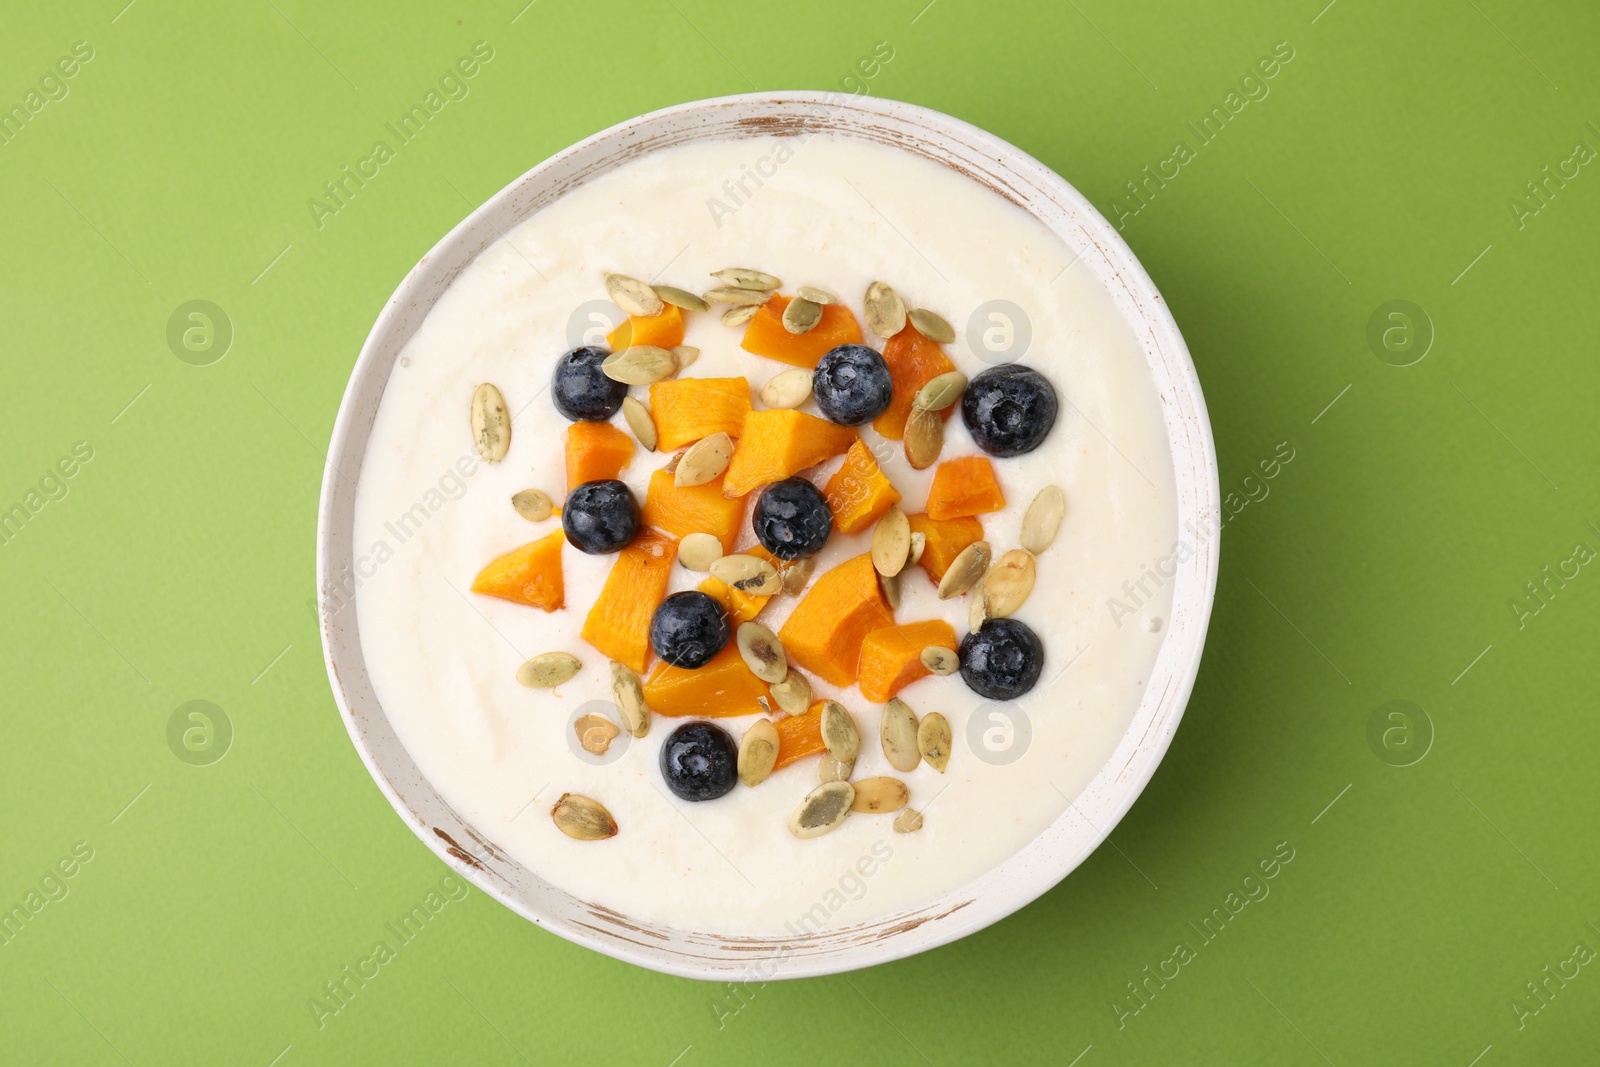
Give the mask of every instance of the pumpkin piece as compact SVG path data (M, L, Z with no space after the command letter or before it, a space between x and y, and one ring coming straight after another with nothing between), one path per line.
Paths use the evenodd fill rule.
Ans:
M734 588L714 577L708 577L698 588L720 602L729 615L730 627L735 628L744 622L750 621L757 616L771 598L770 594L751 594ZM778 566L779 561L761 545L755 544L747 548L745 552Z
M743 497L731 499L723 495L723 483L721 478L699 486L683 487L675 485L674 474L658 469L652 474L641 510L641 519L644 524L679 538L695 532L709 532L720 539L725 553L732 553L743 519L746 504Z
M750 670L732 641L703 666L695 669L684 669L660 661L643 684L644 701L656 713L667 716L701 716L711 718L759 714L756 698L769 695L769 687Z
M683 343L685 332L682 311L674 305L665 304L661 314L653 316L632 316L607 335L606 342L614 353L635 345L648 345L668 349L675 348Z
M939 344L927 338L909 323L886 343L882 355L891 375L892 395L888 408L874 420L873 426L881 435L892 440L902 440L916 393L935 376L957 369ZM941 418L948 419L960 405L952 404L939 413Z
M736 438L740 435L745 417L752 409L749 381L742 377L726 378L686 378L661 380L650 385L650 410L658 435L657 449L670 451L718 432L724 432Z
M843 465L830 479L824 489L824 495L833 511L835 527L844 534L853 534L872 525L894 504L902 498L884 474L864 441L858 438L849 448Z
M821 357L834 347L849 343L861 343L862 335L857 321L849 308L840 303L823 305L820 320L811 330L799 335L790 333L781 321L791 297L775 295L757 311L747 327L740 345L747 351L813 370Z
M894 623L892 611L883 597L870 554L862 554L842 563L818 577L782 626L779 636L792 662L836 685L843 687L855 683L862 642L869 632Z
M826 751L820 728L822 708L826 701L817 699L803 715L785 717L774 724L779 736L778 754L774 767L775 771L808 756L819 754Z
M935 471L927 499L926 512L930 518L941 521L993 512L1005 507L1005 498L996 479L991 461L985 456L966 456L942 462Z
M564 585L561 556L565 540L564 530L558 529L547 536L519 547L498 557L481 570L472 583L471 591L543 609L548 612L562 607L564 603Z
M935 584L941 581L946 571L961 551L984 536L982 524L977 518L966 517L945 521L936 521L923 513L908 516L913 533L922 532L926 538L924 551L918 562Z
M585 482L616 478L620 472L631 460L635 445L629 435L608 422L578 421L568 427L565 440L565 458L568 493Z
M847 450L859 438L853 427L838 425L812 415L789 409L750 411L745 418L737 446L723 481L722 494L731 497L743 496L759 486L782 480Z
M947 621L935 619L885 627L872 631L862 642L858 674L858 685L863 696L873 703L884 703L909 684L932 673L921 661L921 651L932 645L956 650L957 640L953 627Z
M581 636L600 652L640 673L644 671L649 650L649 627L655 609L664 597L676 552L676 540L654 530L645 530L629 545L621 550L595 603L586 617Z

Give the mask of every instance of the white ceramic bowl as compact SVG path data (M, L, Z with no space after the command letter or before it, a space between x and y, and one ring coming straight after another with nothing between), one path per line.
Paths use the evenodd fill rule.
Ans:
M334 427L320 501L317 566L322 637L333 692L356 748L384 794L421 839L462 875L524 917L572 941L659 971L702 979L803 977L844 971L904 957L956 939L1006 917L1055 885L1088 856L1126 813L1157 767L1179 723L1197 673L1214 593L1219 537L1196 538L1188 531L1216 529L1219 506L1217 462L1201 389L1183 338L1151 280L1110 224L1066 181L1019 149L961 120L911 104L838 94L791 92L721 97L660 110L607 129L546 160L503 189L442 239L405 278L380 314L356 363ZM854 927L793 938L725 937L644 923L565 893L504 853L446 804L406 752L376 698L365 666L355 610L333 611L334 575L351 573L356 487L377 409L394 363L439 296L478 252L562 194L644 153L690 141L825 131L869 140L927 157L989 187L1037 217L1073 248L1110 294L1141 344L1162 403L1177 488L1178 526L1195 551L1174 575L1170 625L1143 700L1113 754L1069 810L1012 857L976 880L907 911Z

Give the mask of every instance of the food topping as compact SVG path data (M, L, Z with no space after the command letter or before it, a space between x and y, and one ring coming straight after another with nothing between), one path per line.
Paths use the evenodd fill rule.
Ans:
M570 350L558 358L552 377L551 394L554 405L563 416L572 421L606 421L617 412L628 390L627 384L608 377L601 369L609 354L605 349L595 346L582 346Z
M882 355L864 344L845 344L829 350L817 363L813 376L813 395L820 410L831 422L854 427L870 422L884 412L891 400L893 385L889 370Z
M980 449L994 456L1011 457L1032 451L1040 445L1053 427L1058 411L1058 399L1051 384L1038 372L1016 363L985 370L970 381L963 396L961 407L963 421Z
M1008 618L996 618L985 622L980 630L970 633L962 640L959 651L962 664L961 673L967 685L981 696L996 700L1011 700L1026 694L1036 684L1042 670L1044 654L1042 644L1033 630L1019 620Z
M796 476L766 486L757 498L752 515L752 527L761 545L780 560L793 560L814 554L823 548L832 532L835 517L828 500L810 481Z
M640 508L627 486L615 478L586 482L571 489L562 510L562 522L567 540L585 554L606 554L615 552L630 544L639 533L641 524Z
M705 666L727 645L730 638L730 626L726 610L716 599L697 589L670 594L655 608L650 627L650 643L657 656L670 665L691 670Z
M660 769L669 791L682 800L696 802L714 800L727 794L737 783L738 747L726 731L711 722L687 722L675 728L667 738L660 751Z
M618 825L607 809L599 802L585 796L571 793L564 793L553 808L551 814L553 822L567 836L577 840L590 841L609 839L618 833Z
M551 688L561 684L575 676L583 665L577 657L565 652L546 652L528 659L517 669L516 678L519 683L528 688Z

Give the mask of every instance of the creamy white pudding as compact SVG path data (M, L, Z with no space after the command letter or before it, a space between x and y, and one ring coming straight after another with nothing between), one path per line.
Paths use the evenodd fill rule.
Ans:
M445 800L499 847L567 892L640 920L720 935L769 935L845 927L912 907L968 881L1012 854L1058 817L1107 760L1139 703L1163 638L1171 588L1152 568L1177 542L1175 491L1159 397L1132 332L1074 251L1018 207L951 170L892 148L828 136L717 141L651 153L565 195L487 249L455 279L407 346L387 385L364 461L355 518L359 631L372 686L408 752ZM1062 403L1054 430L1035 452L993 463L1008 503L980 520L996 554L1017 546L1023 511L1042 486L1060 485L1069 503L1056 543L1039 557L1037 588L1016 616L1043 639L1046 660L1039 685L1008 708L990 707L957 676L922 678L899 693L918 713L943 712L955 737L947 771L894 772L876 744L880 706L811 676L817 697L836 697L854 713L864 739L854 778L892 775L905 781L926 822L917 833L894 833L891 816L857 814L826 836L800 841L786 827L793 809L818 780L814 756L709 803L684 803L666 791L658 764L659 745L679 720L656 715L646 738L621 737L598 765L579 756L570 722L580 704L610 700L608 661L578 634L615 558L564 550L565 608L550 613L467 591L488 560L559 528L559 518L531 524L510 507L511 495L531 485L561 499L565 422L547 390L556 358L574 343L600 340L586 317L608 270L697 291L717 285L708 272L739 264L780 276L786 295L805 284L835 292L860 318L862 293L877 278L956 326L947 354L969 376L993 363L979 356L1028 341L1019 361L1048 377ZM685 343L702 351L686 375L749 378L753 392L788 365L748 353L715 313L689 313ZM514 417L509 453L498 465L478 460L468 427L467 404L479 382L496 383ZM568 839L550 820L551 806L567 791L601 800L621 827L616 837L596 842ZM967 599L941 601L921 569L909 571L898 621L942 618L966 633ZM867 425L861 429L910 513L921 512L933 470L915 471ZM526 657L560 649L580 658L584 669L555 690L524 689L514 675ZM669 456L640 450L620 476L642 502L650 476ZM818 557L818 573L868 549L868 532L833 538ZM978 454L958 415L947 423L944 458ZM776 632L796 599L778 596L759 617ZM674 566L670 591L695 588L706 576ZM758 713L718 721L737 737ZM838 457L805 474L821 484L840 463ZM986 316L996 300L1016 310ZM755 543L746 521L739 545Z

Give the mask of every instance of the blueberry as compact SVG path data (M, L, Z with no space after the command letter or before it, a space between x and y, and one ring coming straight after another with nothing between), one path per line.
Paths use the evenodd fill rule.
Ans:
M559 412L571 421L606 421L618 411L628 391L627 384L609 379L601 370L601 364L609 355L605 349L594 346L581 346L564 353L557 361L552 380L552 398Z
M668 787L679 799L694 802L713 800L723 796L733 789L737 780L737 745L727 731L709 722L694 721L682 724L670 733L660 751L661 772Z
M650 641L657 655L672 666L688 669L701 668L726 647L731 631L727 613L721 603L704 592L691 590L672 594L663 600L653 614L650 629Z
M994 456L1008 457L1030 452L1039 446L1054 425L1058 412L1058 401L1054 389L1042 375L1028 367L1013 364L985 370L968 383L961 402L962 419L974 440L982 450Z
M1030 691L1038 680L1043 666L1044 650L1038 636L1026 624L1011 618L989 619L979 630L964 637L959 647L960 669L964 680L970 689L987 698L999 700L1015 699Z
M830 421L846 425L861 425L875 418L888 408L892 395L892 380L886 363L876 350L861 344L847 344L833 348L820 359L813 374L813 393L819 408Z
M780 560L791 560L814 554L822 549L830 536L833 524L833 512L826 498L810 481L796 476L768 486L757 499L752 516L752 526L761 545Z
M641 527L640 508L631 491L620 480L608 479L583 483L571 491L562 507L562 525L568 541L585 554L605 554L615 552L632 542Z

